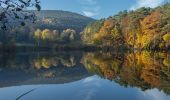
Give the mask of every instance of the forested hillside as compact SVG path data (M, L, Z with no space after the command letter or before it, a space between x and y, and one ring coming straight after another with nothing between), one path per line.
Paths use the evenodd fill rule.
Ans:
M90 44L104 46L112 46L116 47L123 46L123 45L130 48L138 48L143 49L141 48L150 49L160 49L169 48L170 46L170 3L166 4L153 9L149 8L141 8L134 11L123 11L117 14L106 19L102 19L93 23L89 24L84 30L82 34L82 38L84 43L86 44Z
M48 27L50 29L56 29L61 30L68 29L68 28L76 30L78 32L82 31L86 25L90 22L94 21L94 19L87 17L84 16L79 14L66 11L56 10L43 10L39 12L35 11L37 12L35 12L39 19L38 20L39 23L37 23L39 27L44 28L44 27L46 28Z
M95 21L94 19L78 14L66 11L54 10L43 10L41 11L29 11L35 13L37 17L37 19L36 23L25 23L25 24L21 26L17 25L19 26L10 25L8 30L1 30L0 33L0 42L6 45L13 45L17 43L20 44L27 44L40 45L59 44L64 43L64 44L73 42L78 41L80 41L80 37L79 34L84 28L88 23Z

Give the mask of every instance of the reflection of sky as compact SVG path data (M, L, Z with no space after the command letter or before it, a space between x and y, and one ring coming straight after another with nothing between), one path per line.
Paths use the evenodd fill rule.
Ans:
M35 91L32 92L24 96L21 100L114 100L112 99L119 100L170 100L170 96L166 96L163 92L159 91L156 89L148 90L144 92L137 88L129 88L131 87L125 88L111 81L102 79L96 76L92 76L82 80L70 83L64 84L49 85L23 86L11 87L5 88L1 88L0 91L0 100L13 100L15 99L22 94L30 90L35 88Z
M139 98L143 98L142 97L148 100L169 100L163 92L156 89L151 89L153 90L148 90L144 92L140 91L139 95L140 93Z

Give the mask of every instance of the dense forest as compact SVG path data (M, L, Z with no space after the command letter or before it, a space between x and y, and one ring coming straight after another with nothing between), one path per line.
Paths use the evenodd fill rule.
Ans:
M68 44L72 46L77 46L77 48L80 46L86 46L90 45L100 47L107 47L118 48L123 47L131 49L131 48L140 49L151 49L155 50L166 49L170 48L170 3L154 8L147 8L143 7L133 11L122 11L115 15L105 19L95 20L91 18L80 15L75 13L64 11L46 10L38 12L39 11L31 11L36 14L37 18L36 23L29 23L19 27L14 25L10 25L11 28L9 30L5 31L1 29L0 36L0 43L7 45L16 45L14 44L20 45L43 46L55 46L59 45Z
M95 45L104 46L110 46L117 47L124 46L128 48L150 49L165 49L170 48L170 2L166 4L153 9L149 8L141 8L134 11L122 11L117 14L106 19L102 19L89 24L84 30L82 34L82 39L85 44Z
M24 23L26 24L19 26L18 24L17 26L12 24L10 24L8 30L5 30L1 29L0 32L0 43L7 45L20 45L45 46L49 45L47 46L58 44L66 44L74 42L80 41L80 34L79 34L89 22L91 22L95 21L94 19L81 15L74 13L65 11L55 10L44 10L40 11L29 11L35 13L37 19L35 23Z

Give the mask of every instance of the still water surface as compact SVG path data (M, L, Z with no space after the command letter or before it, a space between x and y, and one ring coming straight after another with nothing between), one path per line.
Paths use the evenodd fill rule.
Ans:
M144 51L140 52L117 53L109 52L64 52L46 53L42 52L36 53L24 53L2 54L0 56L0 100L115 100L170 100L170 53L160 52L153 52Z

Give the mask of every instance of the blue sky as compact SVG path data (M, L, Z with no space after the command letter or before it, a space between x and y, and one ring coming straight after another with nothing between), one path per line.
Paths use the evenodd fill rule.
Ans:
M86 16L95 18L96 19L104 18L110 16L111 16L119 12L119 11L126 10L134 10L140 7L149 7L153 8L160 5L164 4L166 2L170 2L170 0L41 0L42 9L51 10L61 10L75 12Z

